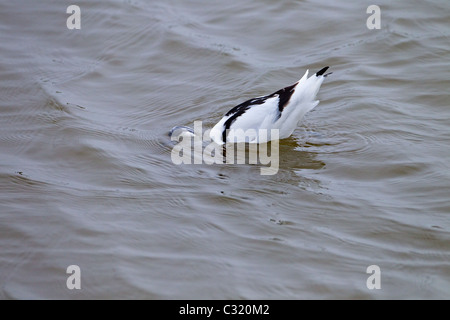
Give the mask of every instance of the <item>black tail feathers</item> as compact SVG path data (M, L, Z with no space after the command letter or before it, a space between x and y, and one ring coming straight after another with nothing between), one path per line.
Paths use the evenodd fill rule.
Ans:
M325 74L324 73L328 70L329 66L327 66L323 68L317 72L316 73L317 78L318 76L322 76L323 75L325 77L331 74L332 74L332 72Z

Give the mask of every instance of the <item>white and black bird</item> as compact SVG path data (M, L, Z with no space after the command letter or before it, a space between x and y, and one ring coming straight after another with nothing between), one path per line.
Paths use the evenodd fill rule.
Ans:
M274 139L270 134L271 129L278 129L278 138L283 139L289 137L293 132L304 115L318 105L319 101L315 100L318 91L325 77L332 73L325 73L329 67L327 66L318 71L312 76L308 78L308 69L299 81L290 86L286 87L268 95L248 100L236 106L226 113L222 119L210 130L210 137L214 142L218 144L246 142L251 143L263 143ZM266 129L269 134L265 135L260 135L261 129Z

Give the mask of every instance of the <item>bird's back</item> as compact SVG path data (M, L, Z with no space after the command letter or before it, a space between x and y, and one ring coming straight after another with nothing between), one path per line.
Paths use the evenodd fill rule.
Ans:
M259 137L258 133L261 129L266 130L270 130L274 129L279 131L277 136L281 139L287 138L293 133L299 122L307 112L313 109L320 102L315 100L318 91L324 79L329 74L324 74L329 67L325 67L312 76L308 78L308 70L299 81L292 85L279 90L269 95L248 100L230 110L213 128L210 133L210 136L216 143L221 144L228 142L241 142L258 143L267 142L270 138Z

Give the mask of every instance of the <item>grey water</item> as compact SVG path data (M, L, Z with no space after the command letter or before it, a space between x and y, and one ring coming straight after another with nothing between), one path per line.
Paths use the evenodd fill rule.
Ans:
M138 0L78 1L81 29L67 29L69 1L0 1L0 299L450 299L450 2L437 0L414 1L274 1ZM170 158L174 145L167 134L173 126L190 126L201 119L204 129L210 129L229 109L245 100L273 92L298 80L308 68L313 73L326 65L332 72L318 93L319 105L307 115L290 138L279 141L279 170L273 175L260 175L260 164L174 164ZM367 8L374 3L380 7L380 29L369 29ZM79 265L81 289L69 290L67 267ZM368 289L368 266L379 266L381 289Z

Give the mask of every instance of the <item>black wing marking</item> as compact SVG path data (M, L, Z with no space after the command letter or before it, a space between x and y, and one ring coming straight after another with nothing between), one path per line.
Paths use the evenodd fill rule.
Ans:
M250 108L253 106L262 104L270 97L268 96L262 96L264 97L260 97L248 100L236 106L226 113L225 116L231 116L230 118L226 120L224 124L224 128L222 134L222 139L225 144L226 142L227 130L229 129L231 125L237 118L243 114Z
M317 78L318 76L325 75L323 76L325 77L333 73L331 73L331 72L327 74L324 75L325 71L326 72L329 67L330 66L327 66L323 68L317 72L316 73Z
M222 139L225 144L226 141L227 131L237 118L246 112L250 108L254 106L263 104L269 99L275 97L279 97L278 106L278 113L277 117L274 121L278 120L281 116L282 112L289 101L293 93L298 82L297 83L279 90L269 95L264 96L248 100L236 106L226 113L225 116L232 116L225 121L223 130L222 135Z
M278 109L278 115L276 120L275 121L279 119L284 109L288 103L292 95L293 94L298 83L296 83L292 85L284 88L274 93L273 95L277 95L279 96Z
M254 105L259 105L264 103L269 97L270 96L265 96L261 97L250 99L234 107L224 115L227 116L237 113L243 114L247 110Z

